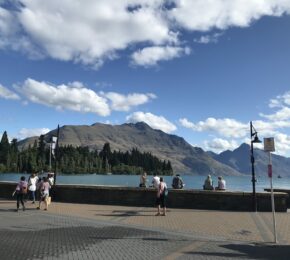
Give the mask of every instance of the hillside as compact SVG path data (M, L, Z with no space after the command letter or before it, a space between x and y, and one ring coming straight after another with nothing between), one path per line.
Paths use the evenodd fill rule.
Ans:
M105 142L109 142L111 146L112 150L126 151L136 147L141 151L150 152L161 159L170 160L175 172L191 174L208 175L206 174L219 175L239 175L239 172L213 159L205 152L201 148L193 147L182 138L175 135L170 135L158 130L153 129L143 122L134 124L112 125L97 123L90 126L64 126L60 128L60 145L87 146L96 149L101 150ZM30 138L20 142L19 145L21 149L27 148L29 143L32 144L36 138ZM56 135L56 129L44 135L47 142L52 135Z
M250 146L244 143L239 147L233 151L226 151L219 154L210 154L216 160L231 167L240 172L246 174L251 174L250 151ZM274 175L286 176L290 176L290 158L288 158L274 154L272 154L272 158L273 172ZM267 175L267 167L269 158L267 153L262 150L258 149L254 149L255 165L255 171L258 176Z

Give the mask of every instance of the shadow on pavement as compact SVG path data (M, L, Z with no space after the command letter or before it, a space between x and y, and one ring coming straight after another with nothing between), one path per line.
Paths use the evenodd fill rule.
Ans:
M225 245L219 245L203 252L199 251L193 252L187 252L187 254L212 257L235 257L255 259L276 260L290 259L290 245L284 245L250 244L227 244Z

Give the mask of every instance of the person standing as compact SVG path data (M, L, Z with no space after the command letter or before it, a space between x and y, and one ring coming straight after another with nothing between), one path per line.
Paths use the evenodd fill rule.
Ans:
M20 182L17 185L14 193L16 193L17 203L17 208L16 210L18 213L20 204L20 202L23 208L23 211L25 211L24 197L27 193L27 189L28 185L26 181L25 180L25 176L23 176L20 178Z
M166 202L167 190L167 186L163 179L161 176L160 181L157 191L157 196L156 200L157 208L157 212L156 216L162 215L161 214L161 208L163 208L163 212L162 216L166 216Z
M34 205L35 201L36 186L38 182L38 176L34 173L33 172L29 178L28 183L28 192L29 190L28 194L29 194L28 198L32 198L32 202Z

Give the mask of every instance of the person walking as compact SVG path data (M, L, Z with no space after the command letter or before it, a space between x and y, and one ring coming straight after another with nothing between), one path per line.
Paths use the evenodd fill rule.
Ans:
M161 214L161 208L163 208L163 211L162 216L166 216L166 198L168 190L167 191L167 186L163 179L161 176L160 181L157 191L156 206L157 204L157 212L156 216L160 216Z
M17 185L15 190L13 194L17 193L16 194L17 202L17 207L16 211L18 212L19 210L20 202L21 204L24 212L26 208L25 209L24 197L27 193L27 189L28 185L26 181L25 180L25 176L23 176L20 178L20 182Z
M36 208L40 210L41 209L41 205L43 201L45 203L45 207L44 210L48 210L48 204L49 194L49 190L51 187L49 181L47 177L45 177L44 176L43 181L40 185L40 195L39 206Z
M36 196L35 192L36 194L36 186L38 182L38 176L34 173L32 173L28 180L28 198L32 199L32 203L34 204L35 202Z

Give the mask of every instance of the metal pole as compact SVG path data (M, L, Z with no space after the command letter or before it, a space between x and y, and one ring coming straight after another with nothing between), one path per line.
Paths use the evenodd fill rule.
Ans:
M253 144L252 139L253 135L253 131L252 120L250 123L251 145L251 158L252 174L252 188L253 192L252 193L253 207L253 211L256 212L257 212L257 206L256 189L255 185L256 181L254 165L255 161L254 157Z
M49 170L51 173L51 159L52 147L52 143L50 143L50 148L49 161Z
M274 237L274 242L277 243L278 243L277 237L276 226L276 221L275 208L274 195L273 190L273 186L272 169L271 152L269 152L269 164L268 168L270 181L271 193L271 203L272 207L273 221Z
M57 137L55 149L55 163L54 167L55 165L54 178L54 185L56 185L57 171L58 154L59 139L59 135L60 129L58 124L57 133Z

